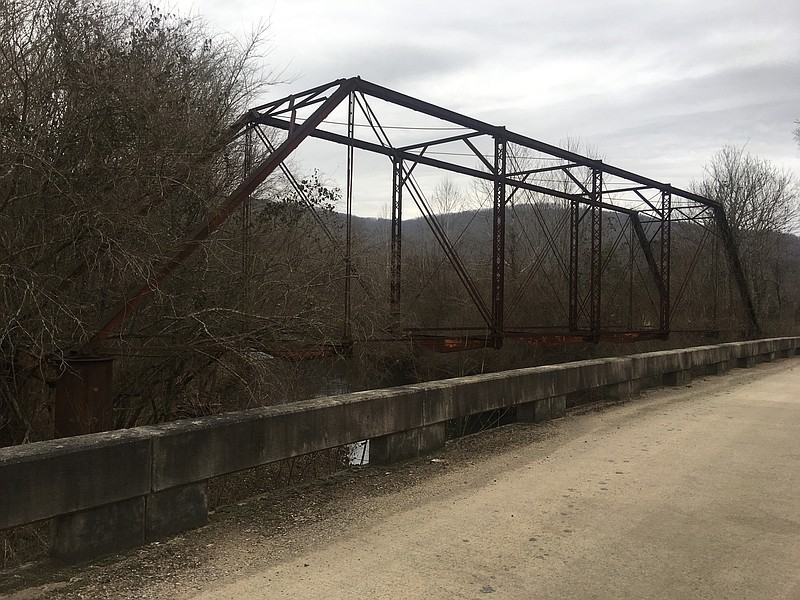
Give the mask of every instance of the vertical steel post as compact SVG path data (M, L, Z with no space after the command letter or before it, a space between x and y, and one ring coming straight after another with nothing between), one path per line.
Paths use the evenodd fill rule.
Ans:
M393 176L390 253L390 307L395 308L399 305L401 290L402 231L402 201L403 179L403 161L400 157L393 159Z
M569 209L570 211L570 248L569 271L569 331L574 332L579 330L578 318L579 296L579 268L580 206L577 200L571 200Z
M343 340L348 342L352 340L351 312L351 301L352 253L352 204L353 182L353 150L355 107L355 98L352 91L348 96L348 110L347 133L348 137L347 154L346 195L346 237L345 260L345 284Z
M73 358L65 361L66 369L56 383L55 398L55 437L59 438L111 430L113 426L113 359L109 357Z
M241 247L242 258L241 263L241 292L244 300L247 298L247 291L249 283L250 267L251 263L250 258L250 235L251 213L251 203L252 197L249 193L244 199L241 205L241 234L242 236ZM248 127L244 139L244 154L243 179L247 179L252 169L253 155L253 131L252 127Z
M628 222L630 227L629 250L629 261L628 265L629 275L628 315L628 329L633 331L633 301L634 279L635 256L634 249L635 222L629 215Z
M590 310L589 321L590 329L594 341L598 342L600 338L601 320L601 290L602 260L602 208L600 204L602 200L602 170L598 168L592 168L591 199L593 203L591 207L591 251L590 280Z
M660 298L660 321L659 325L662 339L668 338L670 326L670 277L671 255L671 190L662 190L661 200L660 255L660 271L661 275Z
M492 273L491 336L491 346L499 350L503 345L504 324L503 304L504 298L505 233L505 216L506 194L505 182L506 174L506 141L504 137L495 136L494 161L493 243Z
M714 219L715 234L712 240L712 261L709 279L712 283L714 296L713 301L713 312L712 316L713 322L713 329L718 331L721 329L719 317L719 312L720 293L719 284L719 239L720 235L718 225Z

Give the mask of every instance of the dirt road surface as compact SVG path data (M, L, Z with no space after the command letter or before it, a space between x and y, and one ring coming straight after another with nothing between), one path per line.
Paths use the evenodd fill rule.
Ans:
M208 528L75 570L60 570L9 596L15 600L44 597L85 598L104 597L230 599L338 599L457 598L494 600L544 598L800 598L800 358L796 357L698 380L687 386L647 391L631 402L574 410L565 418L544 426L512 426L453 443L434 457L388 469L366 468L275 497L266 497L216 514Z

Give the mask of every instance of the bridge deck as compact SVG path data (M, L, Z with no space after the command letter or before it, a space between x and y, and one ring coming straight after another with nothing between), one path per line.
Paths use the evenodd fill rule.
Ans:
M546 426L516 426L453 443L431 463L429 459L388 469L368 469L277 498L281 520L268 510L276 498L267 498L217 515L209 527L108 562L66 574L81 577L80 592L92 596L242 598L800 598L800 389L799 356L718 377L706 377L685 387L650 390L631 402L598 410L584 408Z

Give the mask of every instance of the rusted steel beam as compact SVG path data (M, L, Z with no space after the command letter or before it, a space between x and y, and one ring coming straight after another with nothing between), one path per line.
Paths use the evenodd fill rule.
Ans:
M107 431L113 429L113 360L107 356L102 358L75 358L65 360L63 373L56 383L54 421L54 437L59 438Z
M356 138L351 141L347 136L325 130L315 130L308 135L311 137L343 145L351 144L356 148L370 152L384 155L392 159L400 158L410 164L420 164L493 182L495 178L493 171L486 171L415 153L405 151ZM509 187L523 189L566 200L574 200L587 205L593 205L594 201L585 195L568 193L560 190L531 183L525 180L516 179L507 174L504 181L505 185ZM269 116L259 115L254 117L254 123L289 131L289 122ZM613 211L628 214L636 212L632 209L608 203L601 203L602 208Z
M494 161L494 169L495 177L493 199L492 258L492 296L491 300L492 320L491 326L492 332L492 346L497 349L502 348L504 324L504 287L506 192L505 182L506 176L506 143L503 137L497 136L495 140Z
M230 129L237 130L246 125L249 120L250 114L255 111L260 113L277 114L281 114L287 112L294 113L299 109L314 104L323 102L326 98L323 94L333 88L345 86L353 90L354 84L353 78L349 79L341 78L334 81L267 103L260 105L249 110L232 125Z
M257 188L338 105L346 99L354 87L354 80L346 80L322 103L306 121L297 127L236 189L214 215L199 226L169 259L157 268L149 280L134 290L127 300L113 310L97 331L80 349L80 354L91 354L97 351L100 343L120 328L128 315L132 314L171 273L200 247L200 243L216 231L252 192Z
M654 330L648 331L629 331L603 332L598 338L592 331L578 332L546 332L540 333L512 331L505 331L505 340L515 342L548 347L602 342L617 343L631 343L641 341L663 339L662 333ZM477 334L469 335L412 335L410 338L413 344L440 353L455 352L493 347L490 331L483 336Z
M351 291L353 271L352 266L352 218L353 184L354 155L352 142L347 145L346 170L346 188L345 192L346 210L345 272L344 289L344 304L343 339L352 340L352 325L351 321L352 311L351 303L352 295ZM355 121L355 100L353 92L348 95L347 135L350 140L354 139Z
M746 313L748 320L748 330L751 335L759 335L761 330L757 315L755 310L747 281L739 257L736 241L731 231L723 209L721 207L715 210L715 217L727 258L735 279Z
M473 137L477 137L483 134L475 132L469 133L430 140L423 142L398 147L398 150L405 151L417 150L418 149L426 150L432 146L450 143L456 141L462 141L470 145L469 139ZM474 146L471 147L474 152Z
M391 223L390 264L390 305L395 308L399 304L401 295L402 234L402 202L403 180L403 166L402 159L398 159L393 162L392 204Z
M568 325L571 330L577 330L579 326L579 262L580 240L580 204L575 199L570 204L570 250L568 276L569 292Z
M435 342L443 348L501 346L505 334L504 311L505 207L509 197L506 188L527 190L570 201L570 256L568 273L570 300L568 319L569 333L555 336L595 341L617 337L639 339L665 335L669 326L669 227L672 196L681 197L691 201L722 216L721 232L753 330L759 328L731 233L718 202L598 161L512 132L356 78L340 80L251 109L230 128L233 136L258 123L287 130L288 136L229 197L217 213L201 225L168 260L156 268L154 275L117 307L80 351L86 354L95 352L101 342L123 325L126 317L137 309L165 278L193 253L289 155L308 136L346 145L348 154L347 187L348 240L346 246L348 269L345 297L345 327L349 324L350 279L354 272L349 264L350 218L352 211L352 161L355 148L389 156L394 166L393 189L390 300L396 306L400 298L402 190L406 185L488 327L488 342L480 338L446 337L448 343ZM487 304L410 174L418 163L494 182L492 253L491 306ZM629 215L661 296L660 332L607 333L601 330L600 284L602 237L602 213L605 208ZM364 110L368 95L469 129L464 133L394 149L384 135L379 144L357 138L354 129L354 98ZM603 174L629 181L631 185L606 192L632 192L653 207L639 190L648 189L661 192L661 266L659 270L636 211L603 201ZM527 171L522 179L515 179L507 169L506 154L509 143L565 160L568 164ZM591 168L592 184L577 182L583 193L569 193L527 181L527 174L553 169L568 173L575 167ZM481 160L486 169L461 165L425 155L428 146L461 141ZM590 235L589 291L582 305L580 295L580 223L588 212ZM324 119L349 97L347 136L321 129ZM485 134L495 141L494 162L487 161L471 140ZM297 121L300 109L313 110L309 116Z
M672 211L671 200L671 194L667 191L663 191L661 198L661 226L660 230L661 242L661 247L660 251L661 259L661 285L659 286L660 296L660 328L665 336L669 334L671 310L670 285L671 261L671 215Z
M662 277L655 259L650 242L644 230L638 214L634 214L630 216L633 229L638 240L646 261L655 283L659 291L659 294L663 294L663 284Z
M648 340L663 339L660 331L641 331L601 332L598 338L593 332L587 331L585 332L555 333L530 333L506 332L506 339L518 342L544 346L558 346L585 343L596 343L600 341L614 343L628 343Z
M292 345L277 349L273 348L266 351L266 353L276 358L293 362L299 362L339 356L348 356L352 354L353 345L351 341L346 340L340 343L309 344L303 345Z
M601 333L602 250L602 208L599 204L602 196L602 178L603 170L596 168L592 170L591 197L595 203L590 210L591 214L590 269L589 298L590 304L589 311L590 315L589 322L589 327L595 339L599 341Z
M458 352L468 350L472 350L493 347L493 343L489 336L482 338L474 338L465 336L459 337L429 337L412 337L412 343L419 346L435 352L442 353Z
M395 91L355 77L357 89L363 93L400 106L492 136L504 135L508 143L519 145L591 168L598 167L597 160L512 132L507 132L502 128ZM672 186L611 165L603 164L602 168L605 173L635 182L650 188L666 191L708 206L722 206L717 202L686 190L677 189Z

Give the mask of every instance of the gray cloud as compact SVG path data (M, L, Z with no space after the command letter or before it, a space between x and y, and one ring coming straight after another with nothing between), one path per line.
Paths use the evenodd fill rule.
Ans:
M800 171L800 151L791 135L794 120L800 118L800 3L796 0L663 0L657 3L634 0L576 0L554 3L507 0L408 0L403 3L351 0L275 0L271 13L274 50L268 59L297 77L291 85L273 89L273 96L286 94L338 78L355 75L551 143L573 135L587 140L616 164L681 186L702 173L702 166L718 148L727 143L743 145L785 167ZM188 2L225 30L241 29L230 23L258 21L260 6L240 0L178 0Z
M401 88L416 80L440 75L454 70L474 60L474 54L467 49L456 46L444 46L432 44L410 44L406 42L392 43L385 42L367 47L346 47L327 52L298 69L302 81L308 81L309 85L342 77L359 76L388 87Z

